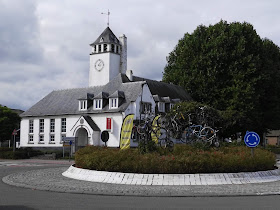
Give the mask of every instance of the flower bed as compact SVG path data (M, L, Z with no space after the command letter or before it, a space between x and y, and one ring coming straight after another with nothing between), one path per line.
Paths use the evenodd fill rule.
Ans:
M255 148L254 157L252 157L250 148L242 146L230 147L225 147L217 149L212 149L204 150L186 145L175 145L173 153L167 153L162 150L156 152L145 154L140 154L137 149L120 150L115 148L109 148L89 146L79 150L75 155L75 161L76 167L95 170L134 173L142 173L151 174L157 173L162 174L166 173L170 174L191 173L225 173L248 172L267 170L274 169L275 161L275 154L260 148Z

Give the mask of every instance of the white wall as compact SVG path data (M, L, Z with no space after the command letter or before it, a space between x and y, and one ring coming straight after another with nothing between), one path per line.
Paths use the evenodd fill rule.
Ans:
M118 54L111 53L107 52L109 53L94 54L90 55L90 61L89 80L89 86L98 86L107 84L111 79L117 76L120 71L120 55ZM104 64L104 68L100 71L95 70L95 62L99 59L103 60Z
M61 139L61 135L64 133L61 133L61 118L66 118L66 137L75 137L76 132L81 125L79 121L80 115L69 115L65 116L56 116L40 118L22 118L21 123L21 136L20 143L21 147L58 147L62 146ZM109 139L106 146L115 147L119 147L120 134L120 130L122 125L123 117L122 113L111 113L109 114L103 113L101 114L94 114L90 115L99 128L100 128L101 132L106 129L106 117L112 117L113 127L112 132L109 132ZM96 139L97 138L94 134L93 130L85 121L83 126L88 132L89 144L94 145L104 145L100 138ZM44 144L39 144L39 119L44 119ZM50 144L50 119L55 119L55 144ZM34 127L33 140L34 138L33 144L28 143L29 131L29 120L34 119Z

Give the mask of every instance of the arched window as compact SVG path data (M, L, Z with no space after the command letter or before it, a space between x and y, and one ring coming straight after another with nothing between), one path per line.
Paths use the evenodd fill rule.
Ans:
M107 52L107 44L104 44L104 52Z

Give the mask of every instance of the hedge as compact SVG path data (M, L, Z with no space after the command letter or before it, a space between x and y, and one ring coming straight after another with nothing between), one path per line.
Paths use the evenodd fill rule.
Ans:
M175 145L174 152L166 154L159 152L140 154L137 149L131 149L123 150L101 147L88 146L77 151L75 155L75 161L76 167L95 170L134 173L158 173L162 174L199 173L223 173L250 172L274 169L275 161L275 155L269 151L258 148L255 148L254 157L252 157L250 148L242 146L231 147L227 147L216 149L210 148L212 149L204 150L195 148L188 145Z

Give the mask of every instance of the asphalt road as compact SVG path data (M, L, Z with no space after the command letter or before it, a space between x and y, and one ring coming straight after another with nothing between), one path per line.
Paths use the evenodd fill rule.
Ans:
M89 195L83 194L61 193L35 190L11 186L5 184L1 181L0 184L0 210L21 209L19 210L32 209L111 209L267 209L280 209L280 196L254 196L232 197L144 197L122 196L109 196ZM66 165L54 164L39 164L33 163L27 164L20 162L15 162L15 165L0 165L0 176L1 180L5 176L16 172L26 171L65 166Z

